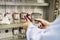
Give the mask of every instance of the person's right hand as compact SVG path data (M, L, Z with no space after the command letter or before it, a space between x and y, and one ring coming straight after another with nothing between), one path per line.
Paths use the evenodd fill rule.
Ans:
M45 29L51 24L49 22L43 19L36 19L34 20L40 21L41 25L40 27L41 29Z

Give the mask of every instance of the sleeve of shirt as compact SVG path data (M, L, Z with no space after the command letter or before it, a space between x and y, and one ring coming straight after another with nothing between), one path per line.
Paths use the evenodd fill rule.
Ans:
M42 40L60 40L60 25L55 25L53 26L52 24L51 28L47 29L42 35Z
M29 29L26 33L27 40L30 40L30 32Z
M35 27L32 23L28 25L27 32L26 31L27 40L31 40L31 36L30 38L31 34L30 36L32 29L33 28Z

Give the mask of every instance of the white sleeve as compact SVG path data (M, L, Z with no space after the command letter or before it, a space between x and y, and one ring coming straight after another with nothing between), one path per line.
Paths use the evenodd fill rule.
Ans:
M26 34L27 40L30 40L30 30L27 30Z
M55 25L53 28L53 26L49 29L46 30L42 35L42 40L60 40L60 25Z
M27 32L26 31L27 40L31 40L31 36L30 38L31 34L30 36L32 29L33 28L35 27L32 23L28 25Z

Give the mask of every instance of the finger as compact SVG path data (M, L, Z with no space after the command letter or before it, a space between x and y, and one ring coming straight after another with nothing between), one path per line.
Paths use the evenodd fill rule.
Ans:
M45 27L45 25L49 25L50 23L48 21L41 19L34 19L38 21L40 21Z
M32 23L25 15L24 18L26 21L27 22L30 24L31 23Z
M30 22L30 21L25 15L24 18L25 20Z

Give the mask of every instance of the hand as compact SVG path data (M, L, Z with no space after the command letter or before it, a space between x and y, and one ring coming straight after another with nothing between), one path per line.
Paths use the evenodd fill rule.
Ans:
M36 19L34 20L40 21L41 25L40 27L41 29L45 29L51 24L47 21L42 19Z
M27 22L23 23L23 29L27 30L28 25L32 23L25 15L24 17L26 21Z

